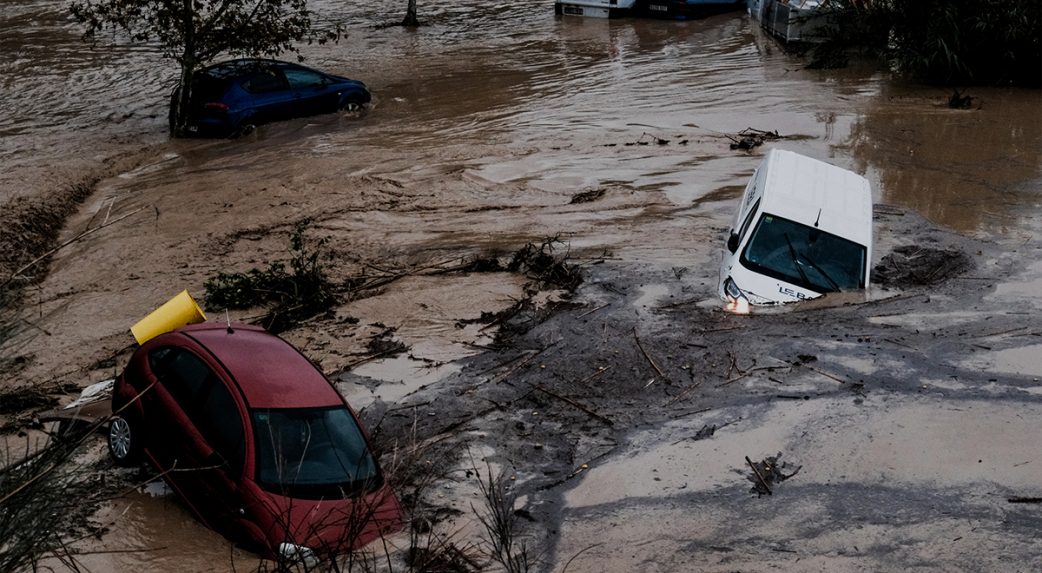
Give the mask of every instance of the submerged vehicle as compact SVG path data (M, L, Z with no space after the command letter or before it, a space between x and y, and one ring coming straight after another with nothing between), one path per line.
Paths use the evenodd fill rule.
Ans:
M684 20L691 18L703 17L726 11L738 9L745 6L746 0L555 0L555 11L557 15L594 17L599 18L613 18L631 15L641 17Z
M555 0L555 14L567 16L580 16L598 18L613 18L628 15L635 5L636 0Z
M748 12L752 18L760 23L761 27L783 43L813 43L826 41L829 27L835 24L834 19L837 14L829 4L829 0L748 0Z
M187 326L156 336L140 346L114 384L108 441L110 453L118 465L133 465L145 460L155 467L201 521L231 540L273 559L308 560L351 550L402 527L402 509L384 478L359 419L325 376L295 347L262 329L248 325L204 323Z
M746 313L751 305L769 305L810 299L832 292L866 289L869 285L872 250L872 201L870 185L864 177L842 168L789 151L774 149L769 151L754 173L744 192L728 236L720 273L718 293L732 312Z
M287 62L264 59L237 59L208 66L196 72L193 77L186 128L189 134L203 136L227 136L247 132L257 125L273 121L339 111L358 111L371 101L371 94L364 83ZM174 115L181 87L177 87L172 94L169 121L173 130Z
M638 0L633 11L635 15L643 17L682 20L705 17L746 7L746 0Z

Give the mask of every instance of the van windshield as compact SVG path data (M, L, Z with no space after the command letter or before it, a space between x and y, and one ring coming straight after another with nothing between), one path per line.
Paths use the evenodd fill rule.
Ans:
M864 288L866 247L854 242L793 221L765 213L760 218L741 256L740 262L750 270L821 293Z
M257 455L256 457L258 482L266 489L292 497L310 499L351 497L380 486L377 467L359 427L350 412L344 406L335 408L277 409L256 410L252 413Z

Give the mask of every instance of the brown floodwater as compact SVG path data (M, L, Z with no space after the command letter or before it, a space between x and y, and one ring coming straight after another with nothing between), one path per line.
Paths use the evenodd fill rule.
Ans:
M1037 209L1042 201L1042 98L1038 90L972 88L973 109L947 109L947 89L914 85L869 68L812 72L783 52L740 12L689 22L555 18L551 2L460 2L419 5L423 28L375 27L400 18L405 1L360 3L312 2L321 23L341 21L349 34L337 44L301 47L308 64L367 82L375 102L363 117L331 115L267 125L239 140L171 141L165 136L166 100L177 70L155 47L84 45L61 0L6 0L0 7L0 165L0 200L39 195L93 173L106 173L107 160L139 157L139 167L104 180L73 226L146 208L143 213L64 251L52 265L52 275L36 294L41 324L54 326L48 339L16 340L17 351L64 356L67 362L40 369L40 377L56 376L99 353L86 336L111 350L125 346L125 328L185 285L198 290L212 269L255 266L285 246L272 232L306 215L315 218L317 229L330 235L345 267L373 260L406 266L490 250L504 251L559 232L578 253L665 266L706 266L694 275L715 280L715 246L729 222L733 203L762 154L730 151L728 135L749 127L777 131L786 138L771 144L824 159L867 175L879 201L905 206L959 232L1020 242L1038 237ZM413 356L358 366L358 375L403 383L384 397L391 399L452 371L444 362L473 352L488 333L454 328L460 299L472 302L464 314L501 310L519 294L515 278L491 276L450 285L437 279L417 279L382 297L356 303L349 312L392 327L414 348ZM114 553L93 563L102 570L214 570L229 562L230 549L165 497L132 496L106 509L105 517L121 523L97 549L153 548L144 554ZM1037 298L1041 267L995 296ZM606 192L596 203L570 204L573 194L596 188ZM365 353L354 341L337 341L331 357ZM993 359L1021 372L1023 357L1003 354ZM446 310L437 320L414 320L432 307ZM652 284L644 293L649 302L663 295ZM914 420L916 410L895 413Z

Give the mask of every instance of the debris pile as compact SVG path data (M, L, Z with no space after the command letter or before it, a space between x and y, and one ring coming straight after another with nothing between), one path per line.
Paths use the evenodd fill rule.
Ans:
M312 221L305 219L296 225L290 237L291 258L288 262L289 270L285 261L274 261L264 270L256 268L240 273L219 273L204 282L206 306L211 309L243 309L267 305L268 311L260 321L266 329L276 333L284 331L301 321L326 311L333 307L337 301L334 285L326 275L320 262L327 239L323 238L312 242L306 241L305 232Z
M529 243L515 253L507 267L509 271L523 273L531 279L537 281L543 286L550 286L572 291L582 283L582 276L578 266L567 262L569 255L567 248L561 253L558 246L565 246L558 236L545 238L538 247L533 243Z
M777 130L773 131L766 131L749 127L733 135L727 135L725 136L733 142L729 145L731 150L740 150L749 151L764 144L766 142L784 139Z
M595 188L578 193L572 196L570 204L575 204L592 202L597 200L604 196L607 191L603 188Z
M941 249L911 245L895 247L892 253L883 257L880 263L873 270L873 281L884 287L897 288L905 288L921 286L932 286L964 273L974 267L973 263L964 252L953 249Z
M788 465L784 463L779 465L778 461L783 454L779 453L777 455L765 458L761 461L755 463L746 455L745 460L754 473L747 478L754 484L750 491L759 495L773 495L773 488L777 484L795 476L803 466L797 466L788 475L781 470Z

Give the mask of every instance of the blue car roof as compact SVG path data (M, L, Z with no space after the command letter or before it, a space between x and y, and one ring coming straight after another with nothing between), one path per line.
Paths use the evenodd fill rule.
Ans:
M246 74L253 70L273 67L280 68L311 69L292 63L283 61L267 59L251 59L239 59L222 62L205 67L200 71L212 77L223 79L228 79L237 77ZM325 73L318 70L311 70L320 73Z

